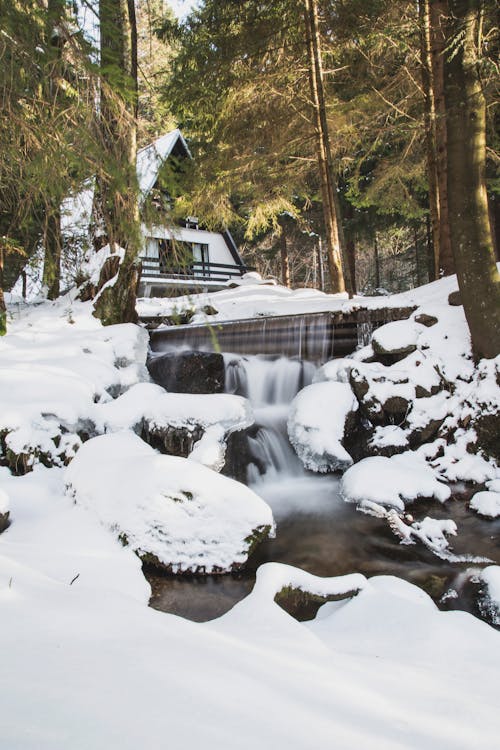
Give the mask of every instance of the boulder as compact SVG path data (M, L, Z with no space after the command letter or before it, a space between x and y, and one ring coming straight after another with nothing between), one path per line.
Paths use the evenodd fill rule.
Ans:
M313 384L300 391L292 403L287 427L290 441L301 461L307 469L321 473L344 470L352 464L353 460L343 444L349 433L355 428L358 403L349 385L345 383L328 381Z
M0 489L0 533L6 529L9 524L9 498L6 492Z
M243 567L257 544L274 533L274 522L270 507L249 488L198 463L179 457L160 455L130 430L96 437L84 444L66 471L66 485L75 502L87 508L97 519L145 562L174 574L215 574L235 571Z
M225 375L224 359L222 354L197 351L187 351L183 352L170 352L155 356L148 361L148 370L153 380L170 392L200 394L222 393L224 391Z
M460 306L462 305L462 301L460 292L457 290L458 291L451 292L448 297L448 304L451 306Z
M432 327L438 323L438 318L432 315L424 313L420 313L414 317L414 321L426 327Z
M375 330L372 336L372 345L374 352L378 355L406 355L415 351L417 347L418 336L420 332L418 326L407 320L401 320L386 324Z

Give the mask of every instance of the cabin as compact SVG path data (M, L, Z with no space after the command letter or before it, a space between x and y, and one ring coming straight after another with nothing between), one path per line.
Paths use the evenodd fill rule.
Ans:
M176 288L180 293L196 292L222 289L229 283L242 277L248 270L229 231L219 233L206 230L196 217L187 217L184 221L174 225L169 217L169 209L173 202L169 182L175 182L175 176L192 157L188 146L179 128L165 134L149 145L139 150L137 156L137 173L139 188L142 221L141 226L142 248L141 252L142 272L139 290L139 296L163 296L175 294ZM92 208L93 188L90 180L80 194L65 201L63 205L62 231L68 236L77 237L88 236Z
M169 193L160 179L162 170L169 165L171 173L182 168L183 161L192 159L188 146L180 130L176 129L164 135L148 146L139 150L137 158L137 170L141 204L148 207L148 211L143 211L143 223L141 229L144 244L142 254L141 296L160 296L169 289L180 287L183 291L209 289L214 290L223 288L232 279L239 278L248 271L228 230L222 233L208 231L200 225L197 217L188 217L179 225L174 226L168 221Z

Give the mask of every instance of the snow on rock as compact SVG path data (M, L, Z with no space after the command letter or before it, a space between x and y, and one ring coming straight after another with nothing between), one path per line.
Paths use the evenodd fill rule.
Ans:
M412 522L410 526L402 520L393 508L385 514L391 528L397 536L401 537L401 543L406 544L411 544L416 540L420 541L432 551L439 556L443 556L449 547L448 536L457 536L457 527L455 522L450 519L434 519L430 517L426 517L421 521Z
M495 492L500 493L500 478L496 479L492 479L486 482L486 486L491 492Z
M344 470L352 464L352 459L342 443L349 428L349 424L358 408L358 403L348 384L328 381L313 384L300 391L292 403L287 424L289 439L297 454L306 468L321 473L338 470Z
M313 383L329 381L348 383L350 372L355 363L353 359L343 358L339 358L329 361L317 369L313 377Z
M494 565L485 567L481 572L479 578L486 586L486 596L480 602L480 608L492 624L500 626L500 566Z
M7 461L16 472L29 470L37 462L61 465L71 459L80 443L79 433L90 433L95 402L104 402L133 384L148 377L145 363L149 334L138 326L127 324L104 328L91 314L91 305L74 301L68 294L56 302L25 308L20 318L14 318L7 336L0 339L0 432Z
M405 510L405 502L410 502L420 498L434 498L444 503L450 496L451 492L449 488L437 479L435 473L413 454L394 455L390 458L379 456L365 458L347 470L341 479L340 492L345 501L356 503L362 507L367 502L394 508L401 511Z
M244 397L228 394L206 394L168 393L160 386L150 383L140 383L133 386L120 397L107 403L95 405L94 415L99 430L108 432L135 428L145 420L151 428L198 426L204 429L217 424L227 432L244 429L253 423L253 414L248 401Z
M66 482L77 503L89 509L103 525L112 530L143 559L176 573L222 573L241 567L256 544L267 537L274 529L272 513L267 504L248 488L203 466L179 457L160 455L129 430L95 438L84 444L66 471Z
M374 432L369 441L369 447L376 452L382 452L386 449L390 449L392 452L396 452L400 449L404 449L408 447L408 431L403 429L400 426L391 424L383 426L379 425L375 428Z
M416 350L419 336L424 327L416 323L412 324L405 320L388 323L375 330L372 336L372 345L376 354L408 354Z
M188 459L201 464L215 471L219 471L224 467L226 450L225 433L224 429L219 423L208 427L201 438L194 444L193 449L188 456Z
M9 512L10 502L9 497L6 491L0 488L0 534L7 527L9 518Z
M96 430L100 433L131 429L142 435L148 442L169 454L188 457L197 444L195 460L218 470L223 468L227 437L230 433L245 429L253 423L253 414L247 398L228 394L210 394L168 393L161 386L150 383L140 383L133 386L120 397L107 403L95 405L93 415Z
M488 518L496 518L500 516L500 492L492 491L482 491L474 494L470 501L470 508L474 510L479 514Z

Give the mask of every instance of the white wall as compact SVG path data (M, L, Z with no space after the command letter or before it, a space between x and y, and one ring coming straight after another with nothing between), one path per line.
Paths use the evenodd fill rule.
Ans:
M148 253L149 257L153 257L152 253L153 247L153 242L148 242L149 238L162 239L170 239L173 237L180 241L199 243L208 245L208 259L210 263L218 263L234 265L235 262L225 241L222 234L203 230L191 229L175 227L170 228L157 226L150 226L142 225L142 235L144 238L144 250L149 244Z

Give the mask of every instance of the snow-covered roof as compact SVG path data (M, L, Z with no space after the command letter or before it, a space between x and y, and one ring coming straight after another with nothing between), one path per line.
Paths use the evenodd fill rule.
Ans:
M176 129L165 134L147 146L139 150L137 154L137 175L141 197L145 197L153 187L155 183L160 169L165 160L169 157L178 141L180 140L188 156L192 158L187 144L180 130Z
M160 137L150 144L137 151L137 176L139 185L140 201L144 199L154 186L161 166L173 151L179 141L188 157L192 158L189 148L180 130L175 129ZM69 235L73 233L83 234L87 232L91 217L94 189L94 181L92 177L85 181L81 191L66 198L62 204L62 224L63 232Z

